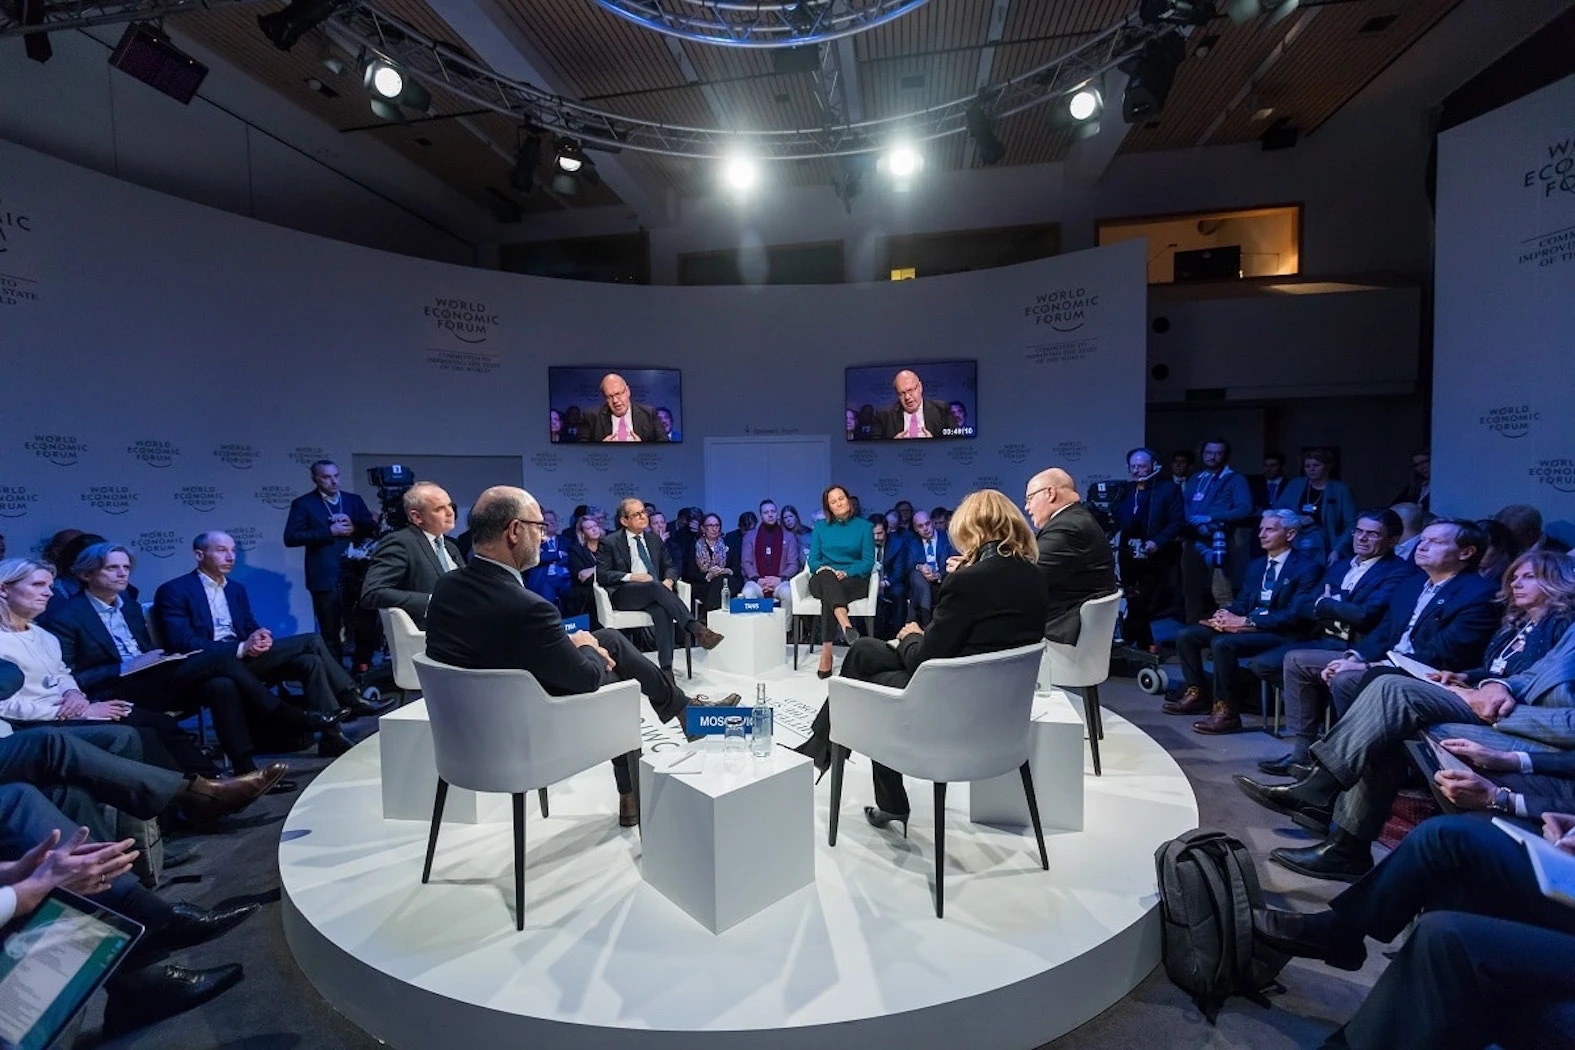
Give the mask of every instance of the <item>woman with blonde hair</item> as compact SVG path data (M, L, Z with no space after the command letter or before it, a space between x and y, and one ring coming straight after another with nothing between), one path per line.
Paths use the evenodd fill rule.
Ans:
M1463 672L1439 672L1434 678L1446 685L1477 685L1487 678L1504 678L1528 669L1558 644L1575 619L1575 560L1564 554L1534 549L1515 558L1504 571L1498 600L1506 607L1500 628L1487 646L1481 667Z
M911 622L901 628L894 645L863 637L854 643L842 665L841 676L903 689L925 660L982 654L1031 645L1043 639L1048 605L1046 590L1038 569L1036 540L1014 502L998 490L983 490L967 495L950 518L950 536L959 553L939 591L928 629ZM896 820L906 829L909 805L900 773L875 763L873 768L876 806L864 808L870 824L883 828ZM822 773L832 759L829 703L817 715L810 737L798 750L811 758Z

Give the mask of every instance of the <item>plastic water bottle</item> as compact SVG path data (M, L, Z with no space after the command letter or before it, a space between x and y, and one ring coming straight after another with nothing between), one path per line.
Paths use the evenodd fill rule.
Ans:
M752 732L750 740L750 751L755 758L768 758L772 754L774 723L774 712L767 699L765 682L757 683L755 704L751 712L752 722Z
M729 611L731 596L730 586L725 578L721 594L721 607L722 611Z
M743 719L737 715L731 715L726 718L724 725L723 757L725 766L730 769L739 768L742 764L744 755L747 749Z

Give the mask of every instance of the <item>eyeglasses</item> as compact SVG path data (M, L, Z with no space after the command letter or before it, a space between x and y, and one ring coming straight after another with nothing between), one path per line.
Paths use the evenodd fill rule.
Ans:
M513 520L523 524L531 525L545 529L545 521L520 518L516 517Z
M648 513L643 510L639 510L627 513L624 517L628 519L644 518L648 518Z
M1024 500L1025 504L1032 501L1033 498L1038 494L1050 491L1051 486L1047 486L1028 492Z

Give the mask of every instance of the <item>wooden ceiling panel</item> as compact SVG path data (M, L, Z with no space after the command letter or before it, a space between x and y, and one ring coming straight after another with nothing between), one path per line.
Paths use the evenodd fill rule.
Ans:
M611 14L589 0L496 0L498 7L524 36L539 47L570 93L585 100L654 88L684 85L685 79L661 35Z

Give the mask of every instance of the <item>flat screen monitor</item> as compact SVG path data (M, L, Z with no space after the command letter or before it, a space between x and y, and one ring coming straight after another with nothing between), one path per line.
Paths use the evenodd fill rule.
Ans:
M548 377L550 440L554 443L584 443L605 441L609 443L677 442L682 440L681 372L676 369L624 368L601 366L551 366ZM614 394L626 389L627 410L617 415L610 409L607 393Z
M962 438L976 437L977 362L971 360L847 367L845 383L845 425L847 441Z

